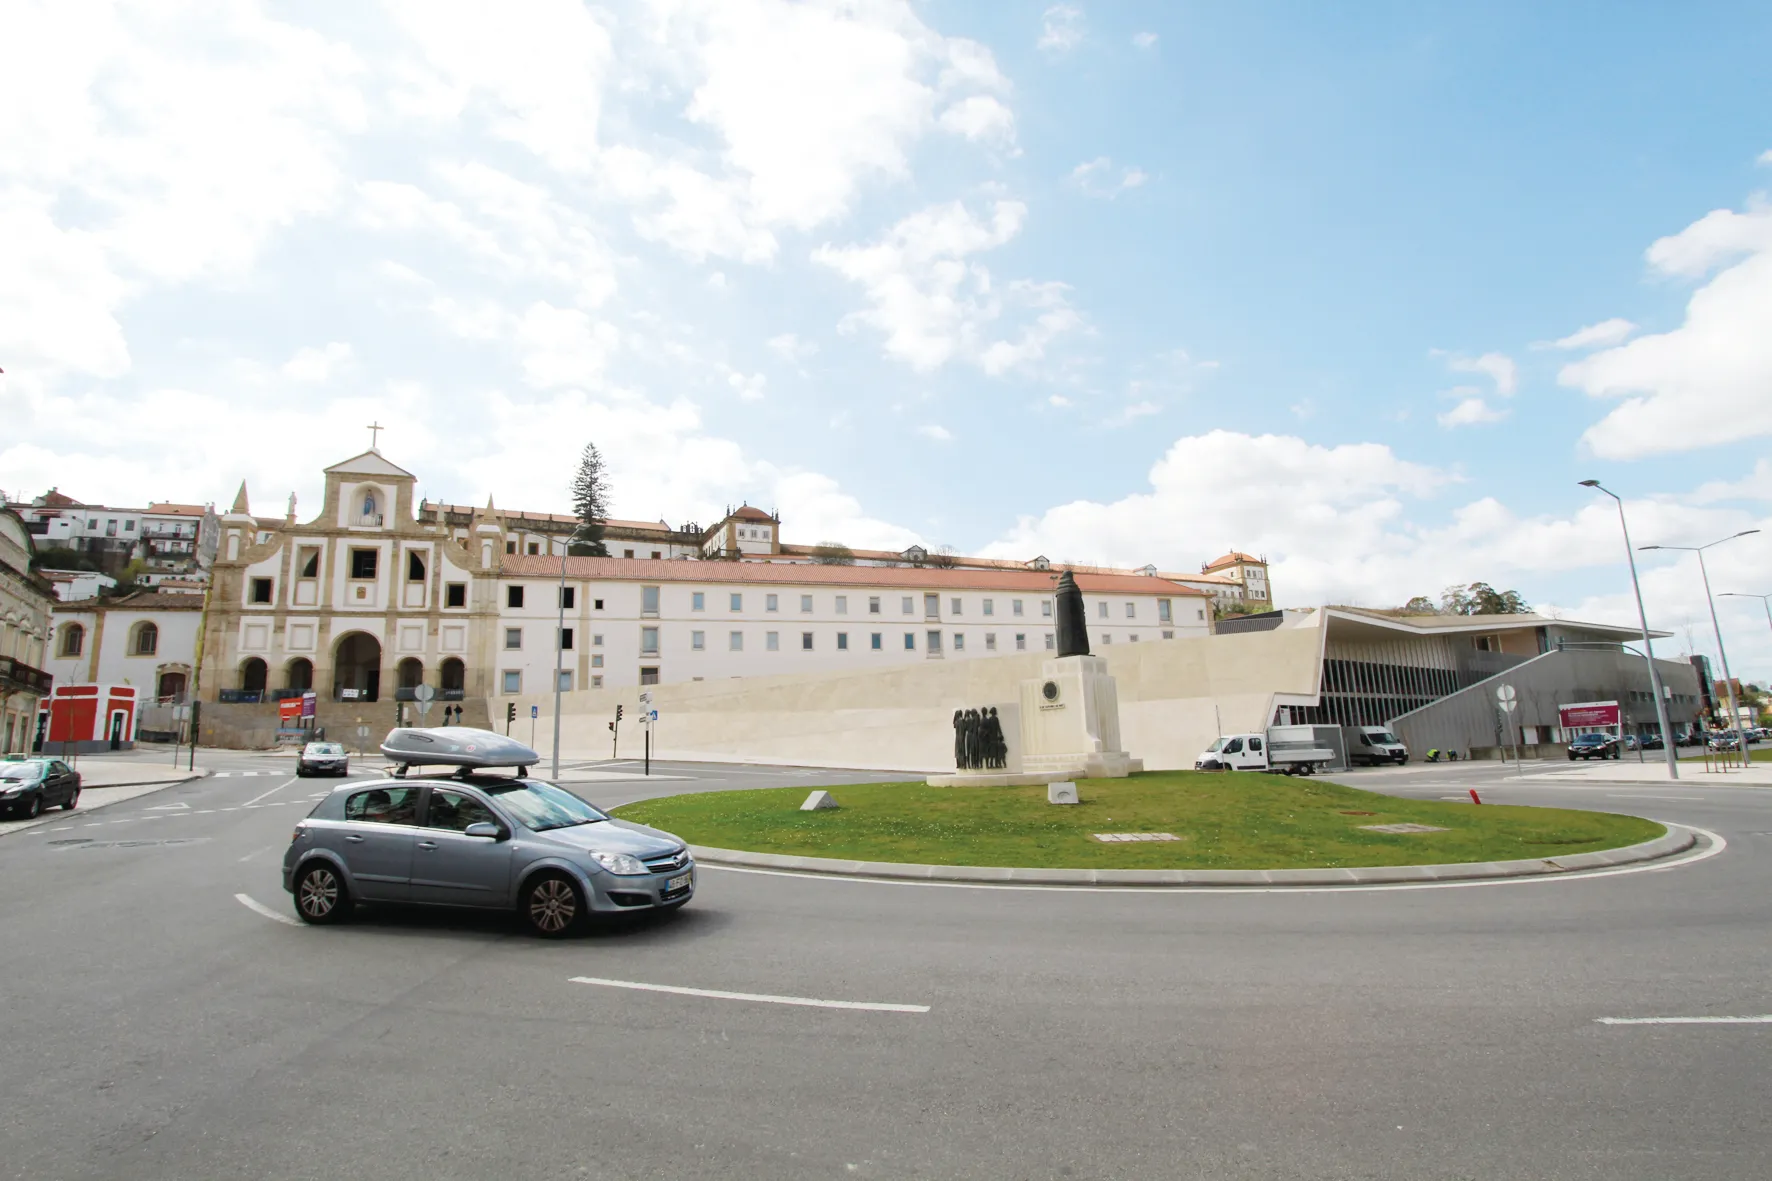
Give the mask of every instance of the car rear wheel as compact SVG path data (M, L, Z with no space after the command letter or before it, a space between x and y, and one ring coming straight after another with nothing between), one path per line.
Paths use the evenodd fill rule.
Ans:
M350 913L351 903L348 889L336 868L322 860L304 865L297 875L295 886L295 902L298 915L302 920L311 924L322 925L340 922Z
M66 801L62 804L62 808L67 811L71 811L75 810L78 804L80 793L80 788L75 787Z
M533 933L545 938L559 938L568 934L578 925L585 908L582 895L576 883L562 873L547 873L530 880L525 887L520 900L519 911L525 923Z

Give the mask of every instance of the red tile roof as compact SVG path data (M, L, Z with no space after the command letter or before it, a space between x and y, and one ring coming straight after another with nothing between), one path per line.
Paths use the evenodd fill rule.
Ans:
M586 580L726 584L742 583L847 587L880 587L930 590L994 590L1049 594L1059 571L995 570L820 565L816 564L574 557L565 559L568 578ZM1123 594L1210 597L1205 592L1160 578L1127 573L1107 574L1080 572L1075 575L1080 589L1089 594ZM559 578L560 558L541 555L504 555L502 570L507 578Z
M730 514L729 519L738 519L774 523L774 518L768 513L754 506L744 505Z
M153 502L148 505L147 512L154 515L166 515L203 517L209 510L207 506L164 502Z
M1261 559L1240 551L1232 551L1207 563L1206 570L1210 571L1220 566L1239 563L1245 563L1264 564Z

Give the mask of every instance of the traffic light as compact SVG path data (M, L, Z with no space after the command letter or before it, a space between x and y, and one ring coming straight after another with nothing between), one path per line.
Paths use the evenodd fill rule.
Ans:
M515 720L517 707L514 702L507 703L507 736L509 735L511 727Z
M616 716L615 720L618 722L622 719L623 713L623 706L619 703L616 708Z

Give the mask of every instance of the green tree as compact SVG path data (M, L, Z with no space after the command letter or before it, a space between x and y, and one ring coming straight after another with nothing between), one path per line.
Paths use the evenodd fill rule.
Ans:
M812 548L812 559L815 564L828 565L851 566L855 565L855 556L853 550L840 542L832 541L821 541Z
M31 560L32 569L45 570L78 571L96 571L100 568L98 563L90 557L68 548L57 547L38 550Z
M592 556L607 556L608 552L604 542L604 529L608 516L609 487L603 458L594 443L587 443L581 455L579 466L571 485L571 492L575 514L579 523L569 543L569 552Z
M1401 610L1409 614L1431 615L1440 613L1440 607L1429 597L1422 595L1416 595L1404 604Z
M1446 588L1441 597L1441 611L1446 614L1456 615L1531 614L1531 606L1514 590L1498 591L1485 582L1474 582L1466 586L1454 586Z

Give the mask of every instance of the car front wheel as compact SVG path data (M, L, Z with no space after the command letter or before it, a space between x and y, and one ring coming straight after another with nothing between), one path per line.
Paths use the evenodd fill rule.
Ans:
M80 790L77 786L69 796L67 800L62 804L62 808L67 811L72 811L76 809L78 804L80 794Z
M25 807L25 818L34 819L40 816L44 810L44 804L42 795L40 792L32 796L31 800Z
M521 915L528 928L535 934L545 938L560 938L570 933L578 924L585 908L580 888L567 875L559 873L547 873L532 879L525 887L519 905Z
M311 924L322 925L340 922L349 914L351 905L348 889L336 868L323 861L309 863L298 872L295 885L295 902L298 915L302 920Z

